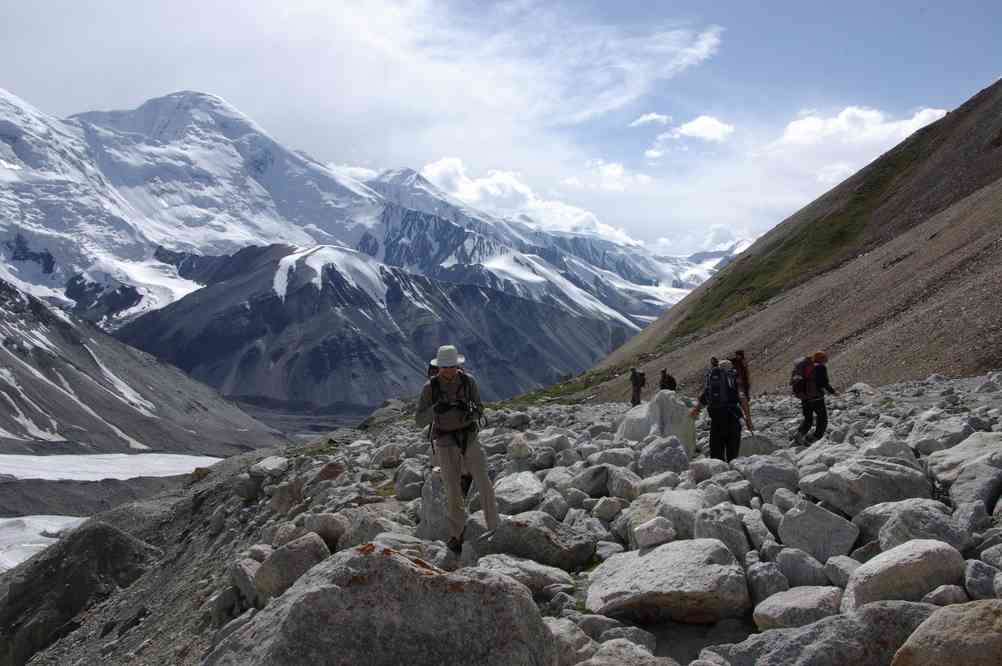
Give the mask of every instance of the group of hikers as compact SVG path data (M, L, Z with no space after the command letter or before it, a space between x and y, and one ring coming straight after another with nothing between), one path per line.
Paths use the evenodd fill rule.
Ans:
M423 387L416 410L415 421L420 428L428 425L433 457L441 471L446 493L448 535L447 548L461 554L466 521L465 498L474 480L479 491L487 530L479 539L490 540L498 526L498 513L493 483L488 473L486 458L478 440L484 409L476 379L462 368L465 360L454 345L443 345L428 365L428 382ZM739 456L742 425L754 433L751 411L751 386L750 373L743 349L724 359L713 357L704 373L702 389L689 414L695 420L706 407L710 420L710 457L729 462ZM825 393L836 394L829 381L826 353L819 351L796 362L790 378L791 392L801 401L803 420L794 439L797 445L809 444L822 438L827 428L828 420ZM642 390L646 383L645 373L630 368L631 404L640 405ZM678 391L678 381L664 368L659 379L659 390Z
M729 462L739 456L742 422L749 432L755 432L750 408L751 394L750 374L744 351L736 350L731 357L723 360L712 356L703 376L703 385L696 404L689 413L695 420L705 406L710 419L710 456ZM791 373L790 384L793 395L801 401L803 419L794 438L795 445L808 445L821 439L827 430L828 418L825 393L838 394L830 383L827 368L827 354L821 350L799 360ZM635 406L641 402L641 392L646 383L645 373L630 368L631 404ZM677 381L663 368L658 390L677 390Z

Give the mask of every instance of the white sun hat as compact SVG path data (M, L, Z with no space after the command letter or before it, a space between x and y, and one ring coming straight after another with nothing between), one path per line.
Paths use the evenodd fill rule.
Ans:
M441 368L446 367L454 367L459 366L465 363L465 357L459 353L456 347L452 345L445 345L438 348L437 357L429 362L432 366Z

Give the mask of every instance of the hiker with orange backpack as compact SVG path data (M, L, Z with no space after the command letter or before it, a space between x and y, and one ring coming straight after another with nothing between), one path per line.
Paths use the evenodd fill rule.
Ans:
M498 513L493 484L488 474L485 455L478 441L479 425L484 410L476 380L461 368L466 358L459 354L455 346L446 345L439 347L436 358L430 362L439 371L424 385L414 418L419 428L431 424L430 435L443 477L446 493L449 534L447 545L454 553L461 554L466 517L463 473L464 462L477 484L488 530L486 538L497 529Z
M827 355L822 351L818 351L796 363L791 376L791 388L794 396L800 399L804 419L798 430L795 442L799 445L808 445L821 439L825 434L828 423L827 407L825 403L825 391L836 396L837 392L830 384L826 363ZM814 432L808 436L813 424Z

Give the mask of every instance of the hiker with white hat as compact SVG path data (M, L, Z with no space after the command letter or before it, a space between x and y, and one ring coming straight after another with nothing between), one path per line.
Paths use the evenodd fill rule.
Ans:
M457 554L461 552L466 518L463 485L461 476L464 462L476 482L489 534L497 529L498 515L493 483L488 474L485 456L478 440L479 421L484 411L476 380L461 368L465 359L452 344L439 347L436 358L429 363L439 370L423 387L415 417L417 425L421 427L431 424L431 437L441 470L446 491L449 532L448 547Z

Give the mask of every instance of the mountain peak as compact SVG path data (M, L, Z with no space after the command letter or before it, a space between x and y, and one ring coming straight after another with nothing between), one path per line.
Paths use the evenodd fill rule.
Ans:
M219 96L198 91L184 90L148 100L136 109L88 112L75 115L71 118L119 131L143 134L152 138L169 140L179 136L192 127L215 130L232 139L251 133L266 135L265 131L253 121Z

